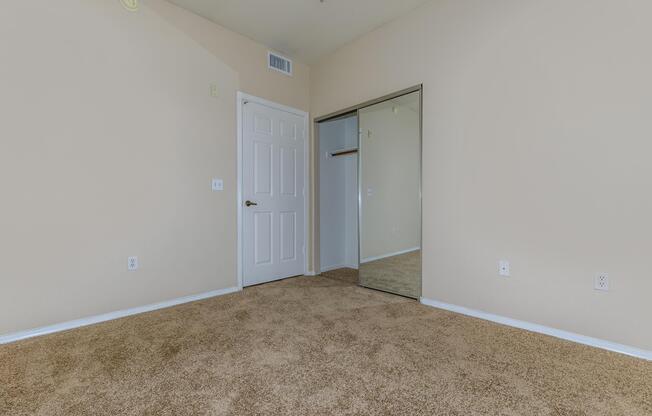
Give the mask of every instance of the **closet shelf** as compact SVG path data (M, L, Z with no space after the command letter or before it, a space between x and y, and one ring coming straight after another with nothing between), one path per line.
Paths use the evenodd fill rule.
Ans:
M330 153L330 156L333 157L344 156L346 155L358 153L358 148L354 148L350 149L347 149L335 151Z

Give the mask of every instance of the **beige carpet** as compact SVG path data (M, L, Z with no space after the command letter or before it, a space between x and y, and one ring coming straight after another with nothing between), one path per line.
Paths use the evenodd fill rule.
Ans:
M417 299L421 297L421 251L417 250L409 253L385 258L360 265L360 284L365 287L381 290Z
M622 415L643 416L652 414L652 363L647 362L426 307L407 299L354 286L348 279L310 278L302 277L248 289L240 293L0 347L0 415L112 415L481 415Z

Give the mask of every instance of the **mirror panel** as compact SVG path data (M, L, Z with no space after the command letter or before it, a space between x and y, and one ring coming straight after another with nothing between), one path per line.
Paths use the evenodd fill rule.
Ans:
M360 285L418 299L421 294L421 95L418 91L359 110L360 139L359 170L360 255L359 278Z

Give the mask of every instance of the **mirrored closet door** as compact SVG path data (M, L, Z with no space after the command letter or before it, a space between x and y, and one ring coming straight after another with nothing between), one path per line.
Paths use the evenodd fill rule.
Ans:
M421 294L421 92L417 91L358 110L360 132L359 145L359 254L360 258L359 273L359 283L363 286L413 298L419 298Z

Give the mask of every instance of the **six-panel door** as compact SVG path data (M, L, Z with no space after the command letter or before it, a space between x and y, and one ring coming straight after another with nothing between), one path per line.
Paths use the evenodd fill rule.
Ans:
M304 213L305 191L305 175L304 171L306 136L303 117L253 102L244 104L243 117L243 186L242 191L243 207L243 278L245 287L253 285L304 274L305 260L305 222Z

